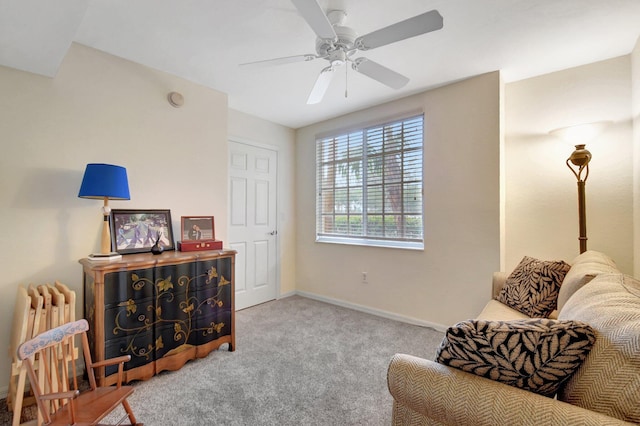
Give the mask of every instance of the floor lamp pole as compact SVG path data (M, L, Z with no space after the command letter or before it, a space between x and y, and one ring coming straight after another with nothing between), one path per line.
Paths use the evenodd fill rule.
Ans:
M585 184L588 177L589 171L588 165L592 157L591 153L585 149L585 144L575 145L576 149L566 161L566 163L577 179L578 193L578 205L579 227L579 239L580 253L584 253L587 249L586 218Z
M586 221L586 215L585 192L585 181L581 180L577 181L578 191L578 203L579 225L579 237L580 253L584 253L587 249Z

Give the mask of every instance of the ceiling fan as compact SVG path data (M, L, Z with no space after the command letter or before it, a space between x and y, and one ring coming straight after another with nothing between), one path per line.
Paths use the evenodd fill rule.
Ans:
M240 64L245 67L258 67L324 59L330 64L321 71L307 100L307 104L320 103L337 69L350 62L352 69L394 89L399 89L405 86L409 81L407 77L364 57L351 58L358 51L366 51L443 28L443 18L437 10L430 11L377 30L359 37L353 29L344 25L346 14L343 10L329 10L326 15L316 0L290 0L317 36L315 54L307 54L284 57Z

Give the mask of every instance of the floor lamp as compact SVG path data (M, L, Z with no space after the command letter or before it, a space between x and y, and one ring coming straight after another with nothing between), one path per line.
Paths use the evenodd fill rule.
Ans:
M587 249L586 220L585 185L589 174L589 163L593 155L585 148L585 144L579 144L575 146L575 150L566 161L566 163L577 179L578 195L579 238L580 253L584 253Z
M125 200L129 200L130 198L126 168L117 165L91 163L87 164L78 197L82 198L97 199L103 200L103 219L101 243L101 252L89 255L90 260L117 260L121 258L120 254L111 251L111 242L109 222L110 208L108 203L109 199Z
M586 218L585 186L589 173L589 163L593 155L585 148L587 142L592 140L599 134L609 122L596 122L567 127L553 130L550 133L557 136L574 145L575 149L568 159L566 160L566 164L577 179L578 197L579 240L580 253L584 253L587 249Z

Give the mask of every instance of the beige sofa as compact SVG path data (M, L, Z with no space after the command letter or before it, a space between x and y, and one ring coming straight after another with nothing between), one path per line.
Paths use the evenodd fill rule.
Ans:
M589 324L596 332L595 344L577 371L565 382L555 399L511 386L411 355L397 354L392 358L388 371L388 386L393 399L393 425L611 425L640 423L640 281L620 273L612 259L598 251L588 251L575 258L561 285L558 297L557 318L578 320ZM477 318L489 320L507 320L528 318L527 316L492 299ZM506 274L496 273L494 277L493 294L497 295L505 281Z

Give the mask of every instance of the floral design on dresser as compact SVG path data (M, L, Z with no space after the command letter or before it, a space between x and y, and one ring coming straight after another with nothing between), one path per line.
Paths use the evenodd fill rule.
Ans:
M128 344L120 349L121 353L150 360L159 356L168 356L183 351L193 346L199 337L219 335L227 323L214 313L225 308L225 287L232 283L212 265L205 273L193 276L184 273L175 279L172 275L156 277L154 280L131 271L129 281L135 293L141 292L145 286L154 286L153 298L144 301L129 299L118 304L121 309L117 313L114 320L112 332L114 336L129 335ZM144 336L153 331L155 336L151 341L147 338L137 339L138 336ZM213 313L215 317L201 322L202 317L210 317ZM205 286L197 285L204 279ZM168 328L171 332L167 333Z

